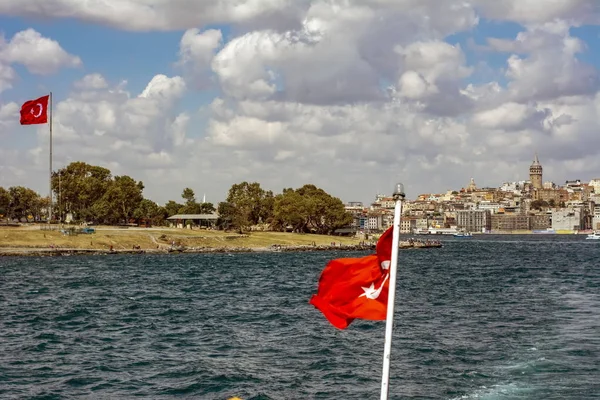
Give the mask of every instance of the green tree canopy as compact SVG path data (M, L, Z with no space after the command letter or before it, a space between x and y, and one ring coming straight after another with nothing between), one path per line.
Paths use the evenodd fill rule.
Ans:
M153 225L158 225L164 223L164 222L168 216L167 212L165 208L160 206L156 203L148 199L142 199L135 210L133 214L134 218L141 220L143 219Z
M11 197L9 191L2 187L0 187L0 214L4 216L8 214L11 201Z
M30 216L38 220L41 216L41 210L44 204L38 193L31 189L21 186L15 186L10 188L7 190L0 187L0 207L5 208L6 215L10 218L27 218Z
M188 205L195 203L196 203L194 191L190 188L185 188L182 193L182 198L186 201L185 204Z
M59 207L59 211L62 215L67 212L72 212L76 219L83 220L93 220L97 217L91 207L104 196L112 182L111 173L108 169L78 161L74 162L52 174L51 183L53 191Z
M243 182L238 184L234 184L229 190L226 201L220 204L218 208L223 221L228 221L229 225L241 231L248 229L251 226L260 223L267 223L272 219L273 211L274 197L272 192L262 189L259 183L255 182L251 183Z
M352 221L352 215L346 211L342 202L339 198L334 197L314 185L309 184L295 190L291 189L285 189L282 194L275 197L274 204L274 212L273 226L277 229L282 230L290 227L297 232L314 232L324 234L330 234L336 229L349 225Z

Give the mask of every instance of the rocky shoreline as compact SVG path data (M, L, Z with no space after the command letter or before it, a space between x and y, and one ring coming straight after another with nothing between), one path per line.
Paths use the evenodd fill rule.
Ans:
M33 256L37 257L60 256L85 255L112 255L167 254L172 254L221 253L254 253L277 252L301 252L324 251L371 251L375 250L375 245L367 244L359 245L274 245L267 247L256 248L242 247L222 247L218 248L210 247L176 247L149 249L93 249L71 248L0 248L0 257L7 256ZM411 249L434 248L442 247L441 243L437 242L425 242L417 241L415 242L400 242L400 249Z

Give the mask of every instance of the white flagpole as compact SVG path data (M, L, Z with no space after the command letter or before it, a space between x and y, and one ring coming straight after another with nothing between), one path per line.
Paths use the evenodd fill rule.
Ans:
M49 97L48 109L47 111L49 119L48 121L49 123L49 207L48 224L52 223L51 222L52 216L52 202L53 198L52 187L52 170L53 166L52 145L52 92L50 92Z
M384 349L381 394L380 400L387 400L389 392L389 375L392 337L396 282L399 247L399 238L402 209L402 203L405 197L404 188L402 184L398 183L393 194L395 201L392 248L390 264L390 272L387 310Z

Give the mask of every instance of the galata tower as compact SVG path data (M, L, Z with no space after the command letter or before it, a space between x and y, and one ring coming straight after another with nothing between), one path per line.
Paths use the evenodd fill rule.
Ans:
M542 170L543 172L542 166L539 161L537 154L535 154L534 160L529 169L530 180L532 185L536 189L542 189Z

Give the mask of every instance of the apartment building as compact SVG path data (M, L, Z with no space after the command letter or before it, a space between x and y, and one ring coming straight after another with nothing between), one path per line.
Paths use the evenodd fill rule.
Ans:
M531 229L530 221L530 217L528 215L517 213L512 213L508 214L499 214L491 215L491 231L508 231L527 230Z
M475 232L490 231L492 227L491 224L491 214L489 210L461 210L456 212L457 228L463 230L470 232Z
M593 230L600 231L600 204L596 204L594 207L592 222L592 228Z
M552 229L556 231L569 231L580 230L582 226L582 214L580 209L561 209L552 211Z

